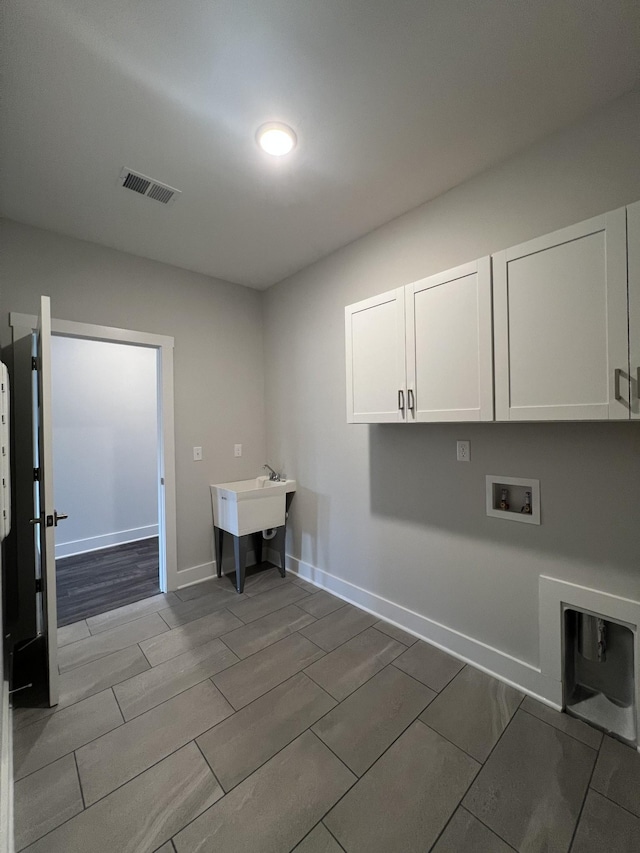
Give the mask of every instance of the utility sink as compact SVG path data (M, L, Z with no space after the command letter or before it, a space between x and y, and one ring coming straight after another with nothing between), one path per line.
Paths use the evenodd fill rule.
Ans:
M277 481L272 481L265 475L253 479L210 485L212 500L214 525L219 528L236 536L241 536L284 525L286 518L287 494L296 491L296 481L292 479Z

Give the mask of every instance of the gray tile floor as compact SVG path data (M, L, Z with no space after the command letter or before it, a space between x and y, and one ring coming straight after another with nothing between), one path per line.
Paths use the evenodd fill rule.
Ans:
M640 754L584 724L550 709L440 651L298 579L270 569L249 577L241 597L223 579L141 601L60 629L61 702L57 709L19 709L14 712L16 847L38 853L194 853L199 850L220 853L418 853L537 853L640 851Z

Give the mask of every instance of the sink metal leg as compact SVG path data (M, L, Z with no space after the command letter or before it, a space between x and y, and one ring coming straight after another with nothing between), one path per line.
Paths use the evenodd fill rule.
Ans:
M281 577L285 578L285 551L286 529L286 524L276 529L277 531L273 541L274 548L278 553L280 557L280 567L279 569Z
M214 545L216 565L217 576L219 579L222 575L222 564L223 542L224 531L220 528L214 526Z
M244 588L248 538L250 537L246 536L234 536L234 547L236 571L236 588L239 593L242 593Z

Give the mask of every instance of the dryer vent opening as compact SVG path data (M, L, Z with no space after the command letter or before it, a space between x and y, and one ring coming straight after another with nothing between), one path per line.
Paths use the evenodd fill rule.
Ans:
M634 672L634 633L632 628L609 619L602 615L567 607L564 612L565 648L564 673L564 702L567 712L588 722L632 745L637 746L636 705L636 694Z

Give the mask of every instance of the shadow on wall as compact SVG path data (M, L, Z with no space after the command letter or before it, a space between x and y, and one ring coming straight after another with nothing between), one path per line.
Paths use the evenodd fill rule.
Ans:
M427 527L449 530L458 535L596 564L609 564L638 575L640 563L640 423L586 423L488 424L460 424L371 425L369 431L371 514ZM541 526L521 524L485 516L485 475L539 478L541 493ZM471 462L456 462L456 440L471 440Z
M288 524L287 553L298 555L301 560L315 566L322 566L324 570L330 571L330 550L329 546L330 526L330 497L299 486L290 509L290 518ZM297 512L305 521L304 529L299 529L297 525L291 523Z

